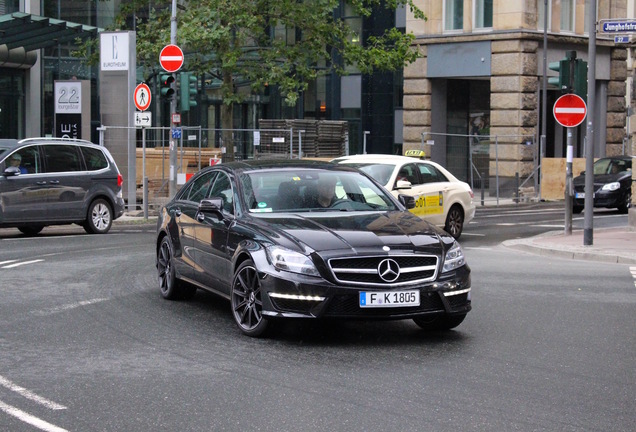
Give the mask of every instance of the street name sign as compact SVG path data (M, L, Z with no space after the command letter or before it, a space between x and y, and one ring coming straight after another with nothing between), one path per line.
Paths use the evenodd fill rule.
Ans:
M139 83L141 84L137 85L134 91L134 102L137 109L141 111L144 111L149 108L151 101L151 94L150 89L147 84L143 83Z
M160 53L159 59L161 67L166 71L170 73L178 71L182 67L184 60L184 56L181 48L176 45L169 44L162 49Z
M624 20L601 20L601 31L607 33L627 33L636 32L636 20L622 19Z
M556 100L553 110L553 113L556 120L562 127L575 127L581 124L586 117L587 109L585 101L579 96L575 94L565 94Z

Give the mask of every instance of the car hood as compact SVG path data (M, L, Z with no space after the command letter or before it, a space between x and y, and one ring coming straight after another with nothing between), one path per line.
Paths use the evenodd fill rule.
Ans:
M395 250L424 251L440 253L453 243L453 239L443 231L409 212L392 211L394 212L356 212L296 213L281 215L263 215L253 218L253 223L258 226L258 231L266 233L272 242L293 249L297 249L306 254L316 251L325 252L343 252L355 254L359 253Z
M614 182L618 182L624 179L624 178L631 177L631 171L624 171L619 173L613 174L600 174L594 175L594 184L605 184ZM583 174L578 176L573 179L573 185L585 185L585 175Z

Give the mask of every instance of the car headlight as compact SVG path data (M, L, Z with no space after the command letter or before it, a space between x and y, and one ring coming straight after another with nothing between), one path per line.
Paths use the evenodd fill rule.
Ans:
M465 258L461 246L456 241L452 246L446 253L444 260L443 268L442 272L446 272L451 271L465 265Z
M620 189L620 183L618 182L613 182L611 183L605 184L602 188L602 190L609 191L614 191Z
M318 271L309 257L300 253L278 246L271 246L266 249L273 265L276 269L296 273L312 276L319 276Z

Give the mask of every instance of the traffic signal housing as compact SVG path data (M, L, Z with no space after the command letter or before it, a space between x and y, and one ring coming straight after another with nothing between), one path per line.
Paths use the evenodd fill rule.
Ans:
M173 84L175 80L173 74L163 74L160 76L161 82L161 96L167 98L171 98L175 92Z
M180 99L181 107L180 111L183 112L189 111L191 107L197 106L197 103L195 99L198 92L197 85L197 77L193 73L189 72L182 72L180 75Z
M575 60L573 91L579 96L587 102L588 72L588 63L580 58Z
M559 72L559 77L548 77L548 83L559 88L562 93L575 93L586 101L587 97L587 79L588 63L581 59L576 58L576 51L567 51L564 59L554 62L549 63L549 69Z

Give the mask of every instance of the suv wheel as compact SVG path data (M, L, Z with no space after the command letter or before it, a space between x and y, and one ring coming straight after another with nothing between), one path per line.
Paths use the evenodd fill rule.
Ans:
M28 236L34 236L41 232L44 227L45 226L36 225L32 226L26 226L18 227L18 230L24 234Z
M104 234L108 232L112 224L113 214L111 207L106 200L100 198L93 201L90 205L88 210L87 219L83 226L86 232L92 234Z

